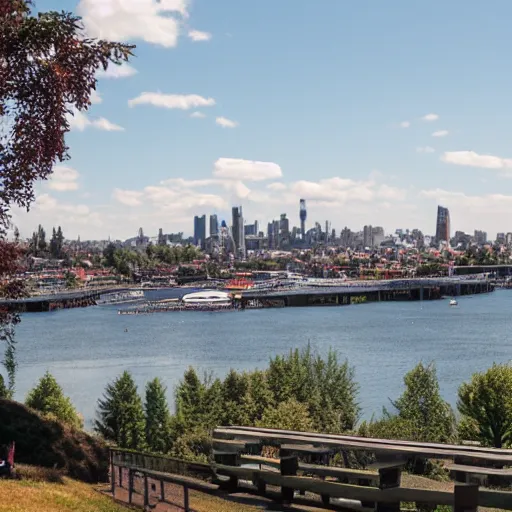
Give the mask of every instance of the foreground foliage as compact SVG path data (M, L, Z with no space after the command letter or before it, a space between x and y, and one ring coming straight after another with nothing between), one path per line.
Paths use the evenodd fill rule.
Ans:
M458 408L462 415L461 429L467 438L476 440L487 446L492 446L498 448L509 446L512 441L512 365L494 365L485 372L474 374L470 382L460 385L458 396Z
M421 363L405 375L404 380L405 389L402 395L396 400L392 402L394 413L384 409L382 418L376 421L364 422L359 429L360 434L369 437L377 437L425 442L455 442L457 435L457 430L455 416L450 406L441 396L435 366L431 364L426 366Z

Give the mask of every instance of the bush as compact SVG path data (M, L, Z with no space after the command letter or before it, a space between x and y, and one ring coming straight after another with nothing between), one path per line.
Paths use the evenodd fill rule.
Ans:
M307 405L300 403L292 398L277 405L277 407L271 407L265 410L260 421L257 424L257 426L267 428L273 428L287 430L292 430L305 432L314 430L313 420L310 417Z
M458 394L458 408L462 416L461 423L461 430L467 438L480 441L484 445L499 448L510 445L512 441L512 366L507 364L501 365L494 365L484 373L475 373L469 383L464 383L460 386Z

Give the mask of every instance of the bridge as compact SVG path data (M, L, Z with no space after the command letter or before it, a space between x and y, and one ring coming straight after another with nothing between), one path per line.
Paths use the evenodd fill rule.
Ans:
M285 307L321 305L343 305L350 304L357 298L366 302L381 301L412 300L428 300L439 299L443 296L457 296L493 292L494 284L486 279L475 279L455 277L448 278L426 278L373 281L348 281L327 286L290 286L261 290L246 290L239 295L242 307L258 302L269 307L281 305Z

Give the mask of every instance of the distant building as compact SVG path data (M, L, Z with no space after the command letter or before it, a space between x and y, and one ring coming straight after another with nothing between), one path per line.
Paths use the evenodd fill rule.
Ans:
M244 233L246 237L249 236L255 236L259 235L259 226L258 221L254 221L256 222L253 224L249 224L244 226Z
M209 216L209 227L210 237L213 237L218 238L219 233L219 229L218 218L216 214L214 214Z
M449 243L450 239L450 216L449 211L446 207L438 206L437 214L436 227L436 243L446 242Z
M512 233L510 232L508 232L506 236L506 243L509 247L510 246L512 245Z
M300 199L300 209L299 213L300 219L300 224L301 222L300 228L301 232L302 240L305 240L306 230L306 221L307 217L306 200L304 199Z
M363 246L365 247L372 248L374 244L373 241L373 230L371 225L365 225L363 229Z
M194 244L204 250L206 245L206 215L200 216L202 217L196 216L194 218Z
M242 210L242 206L238 207L232 207L232 234L235 247L235 257L245 259L245 247L244 224Z
M485 245L487 242L487 232L482 231L478 230L474 230L474 240L477 245Z
M506 239L505 234L506 233L497 233L496 239L496 243L501 244L505 244Z

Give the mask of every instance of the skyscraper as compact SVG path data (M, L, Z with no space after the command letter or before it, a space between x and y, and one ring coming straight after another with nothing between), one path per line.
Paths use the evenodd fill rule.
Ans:
M197 216L194 217L194 244L202 249L205 249L206 235L206 215L202 215L201 217Z
M209 220L209 225L210 237L218 237L219 233L218 217L214 214L215 215L210 215Z
M306 200L304 199L300 199L300 212L299 212L301 224L301 234L302 240L305 240L305 236L306 234L305 229L305 224L307 217Z
M449 211L446 207L438 206L437 214L436 229L436 243L440 244L439 243L443 241L449 243L450 239L450 218Z
M244 224L242 210L242 206L238 207L232 207L232 232L233 238L235 245L235 256L244 259L245 257L245 243Z

